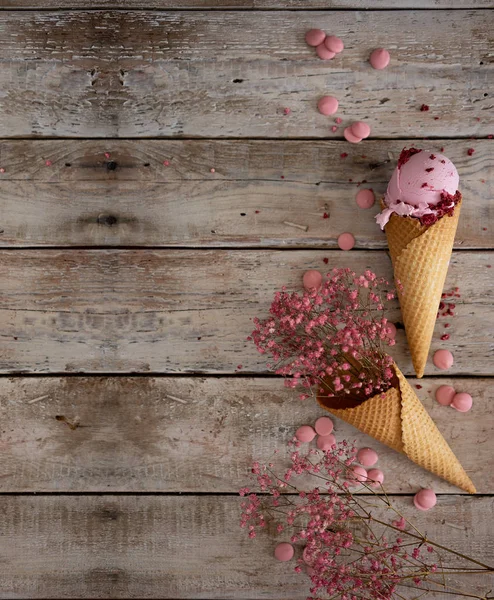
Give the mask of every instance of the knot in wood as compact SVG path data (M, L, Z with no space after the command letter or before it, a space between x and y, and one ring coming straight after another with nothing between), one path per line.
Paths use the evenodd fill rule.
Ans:
M102 214L98 216L97 221L98 224L105 225L109 227L111 227L117 224L118 220L116 216L106 214Z
M106 167L108 171L112 171L116 170L117 166L117 163L114 161L110 161L106 163Z

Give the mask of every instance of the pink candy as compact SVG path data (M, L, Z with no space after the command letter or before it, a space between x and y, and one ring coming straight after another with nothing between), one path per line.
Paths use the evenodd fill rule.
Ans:
M315 425L315 430L318 435L323 436L329 436L333 431L334 425L331 419L327 417L321 417L316 420Z
M378 48L373 51L370 56L369 60L371 65L374 69L381 70L387 67L390 61L390 55L388 51L383 48Z
M351 129L351 127L348 127L344 129L344 136L347 141L351 143L358 143L362 141L362 138L356 137L353 133Z
M367 482L368 478L368 474L365 468L359 466L355 466L350 469L347 477L348 481L354 484L359 483Z
M374 193L372 189L362 189L357 193L356 198L356 202L359 207L363 209L368 209L373 206L375 202L375 198Z
M452 403L451 401L451 406L460 412L468 412L472 407L473 401L471 396L467 393L457 393L453 398Z
M277 545L274 551L274 555L277 560L284 562L288 561L292 559L294 555L294 549L291 544L286 542L282 542Z
M343 41L339 38L335 36L331 35L332 36L327 36L324 41L324 43L328 49L332 52L337 53L339 53L343 51L344 47Z
M329 50L324 43L322 43L316 47L316 53L319 58L323 60L329 60L335 57L335 53Z
M447 350L439 350L434 353L433 360L434 365L438 368L442 370L446 370L450 368L453 364L454 360L453 356L451 352Z
M322 96L318 102L318 109L321 114L328 116L333 114L337 112L338 108L338 101L335 97L331 96Z
M423 511L427 511L436 505L437 499L436 495L432 489L421 489L414 497L413 501L416 508Z
M435 393L435 397L438 403L444 406L450 406L456 393L453 387L446 385L438 387Z
M360 464L366 467L374 465L378 460L378 455L373 449L369 448L363 448L358 451L357 455L357 459Z
M331 449L336 443L336 439L334 435L330 434L326 436L318 436L316 443L317 446L319 450L326 451L331 450Z
M366 122L359 121L352 124L350 129L353 135L358 138L363 139L367 138L370 134L371 130L369 125Z
M322 276L320 272L316 270L309 270L304 273L303 278L303 284L304 288L308 291L312 289L320 289L322 282Z
M382 484L384 480L384 476L383 472L379 469L370 469L368 472L368 478L371 482L370 486L375 487L380 487L380 484Z
M338 238L338 245L340 249L347 251L352 249L355 245L355 240L354 236L350 233L346 232L347 233L342 233Z
M309 46L316 47L323 43L326 37L326 33L320 29L312 29L306 32L305 39L306 42Z
M311 442L315 438L316 433L312 427L307 425L305 425L298 428L295 434L295 436L300 442L307 443Z

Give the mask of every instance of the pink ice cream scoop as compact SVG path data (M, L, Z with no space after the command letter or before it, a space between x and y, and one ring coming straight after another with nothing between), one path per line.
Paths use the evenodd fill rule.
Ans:
M384 201L386 208L375 218L383 230L393 212L403 216L410 216L420 218L426 215L435 213L434 207L440 203L444 204L444 198L449 196L454 197L458 190L459 176L456 168L452 162L442 154L413 148L402 151L397 166L390 179Z

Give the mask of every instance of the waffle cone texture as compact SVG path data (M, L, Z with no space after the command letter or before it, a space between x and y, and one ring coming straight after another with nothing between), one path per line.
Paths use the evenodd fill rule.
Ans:
M410 352L417 377L421 378L424 373L445 281L451 256L461 208L461 200L456 206L452 216L444 216L435 223L428 226L421 225L418 219L411 217L405 217L393 214L385 227L389 250L393 265L395 281L398 289L398 296Z
M399 384L383 394L378 394L364 401L354 408L330 408L323 397L317 397L321 407L379 441L406 456L418 465L471 494L476 492L475 487L458 460L398 367L394 366Z

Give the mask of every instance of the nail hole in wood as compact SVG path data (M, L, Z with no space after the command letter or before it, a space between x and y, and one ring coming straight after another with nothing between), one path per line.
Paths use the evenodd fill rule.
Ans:
M117 166L117 164L115 161L111 161L106 164L106 167L108 171L112 171L116 170Z
M246 213L240 213L240 216L246 216Z
M234 83L241 83L245 80L237 78L231 81Z
M71 163L67 163L69 162L65 163L65 167L71 167Z
M144 163L144 167L150 167L150 163Z
M487 97L488 95L488 93L484 93L484 97Z

